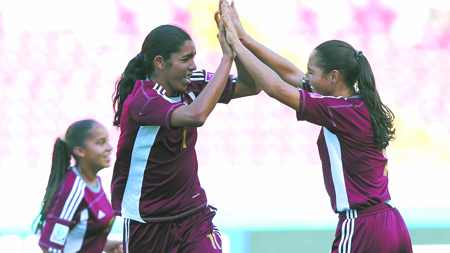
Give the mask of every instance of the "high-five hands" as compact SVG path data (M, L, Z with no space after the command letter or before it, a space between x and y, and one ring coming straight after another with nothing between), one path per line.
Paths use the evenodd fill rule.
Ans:
M238 27L242 27L236 12L234 11L234 7L231 6L230 5L227 1L220 0L219 4L220 20L223 25L224 25L226 32L226 38L229 45L233 46L235 43L239 43L239 38L238 33L236 29L235 24L232 20L237 20L238 24L239 23ZM217 19L216 22L217 24ZM245 30L244 33L245 35ZM233 5L234 6L234 2Z
M224 24L223 19L218 16L220 16L220 12L219 10L215 12L214 18L217 26L219 30L218 35L217 35L221 45L224 56L229 56L233 58L234 58L235 55L232 49L229 44L228 40L226 37L226 33ZM223 2L223 0L219 1L222 2Z

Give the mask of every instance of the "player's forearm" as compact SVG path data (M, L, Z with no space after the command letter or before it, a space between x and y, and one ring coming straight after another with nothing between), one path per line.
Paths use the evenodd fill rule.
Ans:
M226 85L232 65L233 59L227 56L224 56L221 61L214 75L208 84L194 101L193 103L189 105L192 116L199 124L203 125L207 118L210 114L216 105L220 98Z
M288 60L263 45L257 41L247 34L243 37L240 38L245 47L249 49L256 57L273 70L286 82L292 85L297 87L301 87L304 73Z
M245 68L241 61L240 61L239 57L236 56L234 60L237 71L237 81L234 94L233 93L233 98L236 98L248 96L255 95L260 93L261 89L260 87L256 85L254 80L250 74Z
M257 85L266 92L269 96L273 96L278 88L282 85L283 81L272 69L267 66L259 59L246 47L242 43L238 42L233 45L232 46L237 55L242 63L243 66L248 72L252 77Z

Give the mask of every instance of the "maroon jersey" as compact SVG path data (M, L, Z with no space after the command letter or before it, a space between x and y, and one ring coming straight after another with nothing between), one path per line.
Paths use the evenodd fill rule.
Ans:
M185 104L190 104L203 89L213 75L204 71L195 71L191 78L191 82L187 89L177 97L166 97L164 88L160 85L151 81L139 80L135 84L134 89L124 102L121 120L121 131L118 143L117 154L111 185L112 195L112 204L115 214L144 223L168 221L180 218L205 208L207 199L198 177L198 165L195 148L197 137L197 127L170 127L170 117L176 108ZM228 103L231 99L234 92L235 84L234 77L230 76L219 102Z
M364 103L359 95L347 98L341 97L328 97L313 93L309 93L304 90L300 89L300 106L297 112L297 119L307 121L322 126L317 143L322 164L325 186L331 200L332 209L336 212L340 212L351 209L359 209L389 201L388 178L386 169L387 161L382 148L374 143L373 130L369 113Z
M83 252L102 253L114 219L114 214L110 204L102 188L100 178L97 176L98 183L95 189L86 184L76 168L74 166L66 175L65 179L62 183L60 190L55 195L49 208L47 218L40 236L39 245L48 251L58 253Z

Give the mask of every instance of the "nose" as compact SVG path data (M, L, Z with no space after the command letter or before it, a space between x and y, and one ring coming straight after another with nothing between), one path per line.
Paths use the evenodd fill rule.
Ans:
M189 70L196 70L197 68L194 60L192 60L189 68L191 69Z
M113 148L112 146L108 141L107 146L107 151L111 151Z

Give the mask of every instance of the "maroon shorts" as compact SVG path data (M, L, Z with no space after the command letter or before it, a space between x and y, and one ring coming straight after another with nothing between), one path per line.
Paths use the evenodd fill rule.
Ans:
M212 222L215 212L214 208L207 207L192 215L174 221L155 223L143 223L128 219L124 219L124 253L148 253L152 252L161 253L217 253L222 253L222 244L220 234Z
M402 217L396 208L394 208L387 204L380 204L360 210L350 210L339 213L339 222L336 230L335 239L332 246L332 253L381 253L407 253L412 252L412 246L408 230Z

